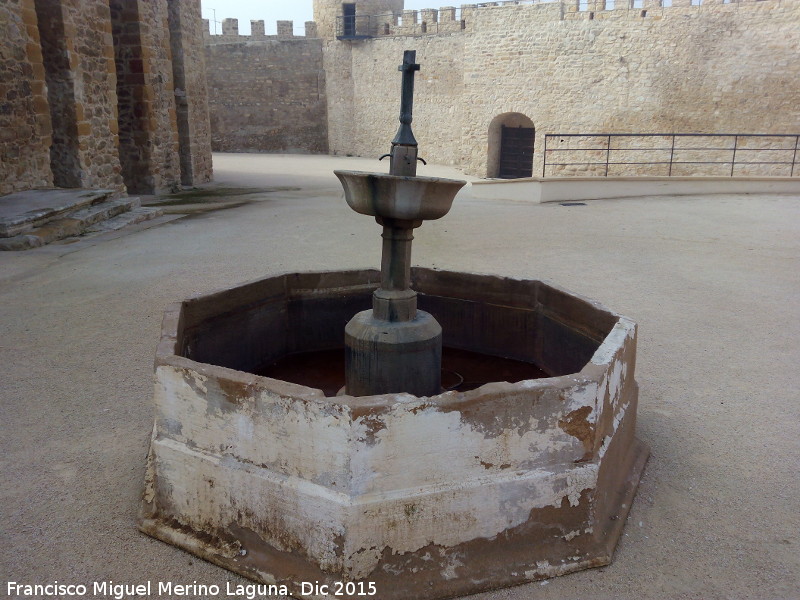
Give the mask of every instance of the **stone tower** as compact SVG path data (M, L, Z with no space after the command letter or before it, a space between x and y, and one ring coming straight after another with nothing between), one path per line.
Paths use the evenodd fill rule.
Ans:
M374 36L385 22L391 22L391 15L399 16L404 7L404 0L350 0L349 2L340 0L313 0L313 9L314 19L317 24L319 36L324 39L334 39L337 35L337 23L339 35L344 33L361 36ZM383 17L379 19L371 18L379 15ZM355 15L355 17L344 18L348 15Z

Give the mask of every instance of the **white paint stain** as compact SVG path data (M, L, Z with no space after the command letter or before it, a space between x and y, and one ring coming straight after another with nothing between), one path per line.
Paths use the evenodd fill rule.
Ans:
M458 577L456 569L463 566L465 564L454 555L449 556L449 561L441 572L441 575L444 579L449 580L455 579Z
M575 530L570 532L563 536L564 541L569 541L581 534L581 530Z
M632 321L624 317L620 317L614 327L595 352L591 360L592 363L601 366L607 365L613 360L619 349L624 347L627 341L634 338L636 333L636 324Z
M613 437L625 417L625 415L630 403L628 402L618 407L617 411L614 416L611 433L605 436L597 453L598 459L602 459L607 451Z

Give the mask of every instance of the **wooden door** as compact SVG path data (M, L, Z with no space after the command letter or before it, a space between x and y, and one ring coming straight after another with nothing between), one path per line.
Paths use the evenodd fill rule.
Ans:
M500 162L498 177L504 179L523 178L532 177L533 155L535 132L535 128L513 127L502 126L501 135Z

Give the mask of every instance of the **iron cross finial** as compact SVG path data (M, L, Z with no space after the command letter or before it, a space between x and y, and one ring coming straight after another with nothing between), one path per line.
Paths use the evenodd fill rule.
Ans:
M415 63L416 51L412 50L404 50L403 64L398 67L399 71L407 72L411 72L413 78L413 71L420 71L420 65Z
M401 125L393 142L393 145L417 146L417 142L410 127L412 121L414 82L414 76L415 72L420 70L420 65L415 62L416 55L416 51L412 50L404 50L403 64L398 67L398 70L402 72L402 88L400 121Z

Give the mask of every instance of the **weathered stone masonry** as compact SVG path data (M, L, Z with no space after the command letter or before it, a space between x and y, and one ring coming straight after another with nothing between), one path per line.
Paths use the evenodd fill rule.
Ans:
M494 3L420 11L399 11L403 3L385 2L378 8L365 1L355 0L357 15L392 13L372 22L369 39L335 40L336 17L342 13L341 1L314 0L316 27L323 41L320 77L324 77L327 102L328 149L331 153L378 157L385 152L385 141L396 129L398 80L395 69L404 49L415 49L423 67L416 85L414 127L426 160L459 166L474 176L496 176L499 126L531 122L536 131L533 174L541 173L543 135L558 133L709 133L800 134L799 82L800 78L800 3L775 0L704 1L698 6L687 0L675 0L668 7L655 0L645 0L640 7L617 0L615 10L604 10L606 3L593 1ZM225 113L218 103L216 120L228 133L246 122L233 111ZM237 62L237 81L254 81L257 67ZM261 61L277 56L285 63L289 52L277 41L271 50L264 48ZM230 49L249 41L230 30L222 37ZM292 85L292 71L288 68L280 85ZM209 70L223 64L222 55Z
M207 110L205 81L199 0L10 0L0 5L3 38L0 52L0 194L39 187L113 188L138 193L155 193L178 185L210 181L211 165ZM173 72L174 64L189 65L193 73L180 91L186 105L182 121L198 124L189 135L180 136Z
M4 42L0 49L0 194L35 187L52 186L53 176L50 167L49 147L51 142L51 121L48 109L47 89L34 0L9 0L0 5L0 33Z
M317 37L313 23L307 23L306 37L293 37L293 22L278 22L278 36L264 36L264 21L253 21L253 36L238 36L238 21L227 18L223 25L223 35L206 37L206 52L210 93L210 107L213 150L233 152L243 151L321 153L327 153L327 104L325 94L325 74L323 68L323 41Z
M174 77L174 87L180 148L186 149L180 152L182 184L187 185L210 181L212 170L210 146L210 130L208 102L208 86L206 77L205 54L204 49L200 41L204 39L203 21L200 12L200 4L193 0L181 0L168 3L170 36Z

